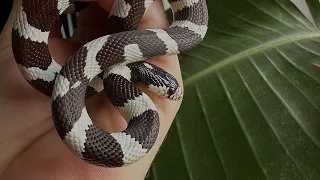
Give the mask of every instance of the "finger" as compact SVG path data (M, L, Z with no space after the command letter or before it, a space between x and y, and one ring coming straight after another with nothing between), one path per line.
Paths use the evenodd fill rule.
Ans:
M79 13L78 20L78 28L74 31L73 35L70 40L60 39L61 29L61 24L60 20L55 23L52 28L50 33L49 44L49 48L52 56L59 64L64 65L68 58L79 48L86 43L101 36L104 31L101 24L107 20L102 19L107 19L108 15L102 8L100 8L97 2L91 2L89 6ZM84 1L90 1L86 0Z
M79 47L92 40L104 35L104 33L106 30L106 23L109 15L107 11L106 11L102 8L100 6L97 2L91 2L89 6L79 13L77 27L74 32L73 36L70 40L77 46Z
M99 0L98 2L100 6L101 7L105 10L109 12L110 12L111 9L113 4L114 0Z
M108 16L108 12L101 8L99 4L97 2L93 2L89 4L88 7L79 13L77 22L78 27L91 26L97 26L102 24L107 20Z
M127 122L126 121L120 114L107 98L104 92L102 92L92 97L87 99L86 104L87 110L90 115L90 116L94 123L96 125L107 132L121 132L125 130L127 126Z
M123 130L125 122L124 120L107 99L104 94L100 94L93 99L88 99L88 111L92 116L96 124L102 125L101 128L108 130L111 126L115 127L113 129ZM167 28L168 24L161 0L156 0L146 13L144 17L139 25L139 29L154 28ZM158 108L162 116L166 116L165 120L166 119L171 119L165 123L167 128L169 127L176 113L180 106L181 102L182 101L174 102L158 96L146 90L145 91L152 99ZM168 72L176 77L180 85L182 85L182 81L179 64L177 56L172 56L168 57L154 58L148 61L162 68ZM104 106L98 106L95 104L95 100L99 100L99 104ZM106 111L106 108L110 109L111 107L112 111ZM110 119L110 115L115 118Z
M114 0L78 0L76 1L87 2L99 2L97 3L101 6L100 7L104 9L105 11L110 12L110 11L112 7L112 3L113 5Z
M55 61L61 65L64 65L68 58L72 56L72 55L77 49L69 40L58 38L49 38L48 44L50 53L52 57Z
M155 144L147 156L143 159L132 166L127 167L124 169L130 172L134 172L138 169L144 168L146 173L147 172L161 145L165 138L172 123L181 104L181 101L172 101L156 95L146 90L144 91L148 94L155 104L157 106L160 118L160 131L159 136ZM165 14L163 5L161 0L156 0L152 6L148 10L145 16L142 20L138 28L140 29L161 28L168 28L169 24ZM174 76L177 80L182 88L183 88L182 78L178 58L175 54L174 56L168 56L151 59L147 61L154 64L163 69Z
M109 14L107 13L111 8L114 0L100 0L96 2L98 3L93 2L85 9L79 13L78 20L78 27L74 32L73 36L71 40L75 45L79 47L86 43L103 35L107 28L105 24L107 21ZM106 97L104 92L102 92L88 99L86 102L87 111L89 112L90 116L95 124L104 130L108 132L120 132L126 129L127 125L125 120L118 112L115 108ZM80 0L83 1L91 1L89 0ZM97 0L90 0L95 1Z
M155 0L153 4L149 7L145 15L141 20L139 24L138 29L150 29L148 28L162 29L167 28L169 25L167 18L165 13L163 4L161 0Z
M170 27L164 10L163 4L161 0L156 0L152 5L147 11L141 22L138 27L140 29L153 29L151 28L160 29L164 29ZM183 86L182 77L179 63L178 56L175 55L171 56L166 56L157 58L153 58L147 61L163 69L167 72L171 74L176 78L178 82L181 87ZM151 98L159 109L161 111L165 114L174 114L180 106L181 101L176 102L169 100L165 99L147 91L145 91Z

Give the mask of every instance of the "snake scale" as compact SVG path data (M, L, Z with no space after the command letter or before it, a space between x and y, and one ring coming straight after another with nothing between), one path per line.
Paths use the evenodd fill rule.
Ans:
M155 29L137 30L138 23L154 0L115 0L110 13L109 19L114 25L111 31L105 35L89 42L80 48L70 57L65 65L60 65L51 57L48 47L48 40L51 27L67 9L76 4L70 0L23 0L16 17L13 28L13 51L18 66L21 72L30 85L42 93L52 97L52 114L55 127L61 139L71 151L84 160L95 165L106 167L120 167L134 163L146 155L155 143L159 132L159 118L157 110L151 99L139 89L139 86L145 87L158 95L173 100L180 100L183 95L183 90L173 76L158 67L147 62L145 60L159 56L176 54L192 48L202 41L207 31L208 19L206 0L169 0L174 16L174 21L168 29ZM104 90L112 105L116 107L129 124L125 131L114 133L106 132L94 125L86 110L84 99Z

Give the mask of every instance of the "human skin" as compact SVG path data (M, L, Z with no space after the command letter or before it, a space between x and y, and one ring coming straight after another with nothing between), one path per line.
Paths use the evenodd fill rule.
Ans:
M18 69L13 56L11 46L11 31L14 15L21 0L15 0L13 10L5 27L0 36L0 180L49 180L53 179L58 180L88 179L93 180L143 180L165 137L181 104L181 101L175 102L157 96L145 90L144 91L151 97L159 111L160 121L160 133L156 143L148 155L141 160L134 164L126 167L118 168L104 168L95 166L82 161L68 150L59 137L53 125L51 110L51 98L43 95L36 91L26 82ZM79 20L79 27L75 32L71 40L64 40L59 38L59 28L53 28L49 41L49 45L51 54L59 63L63 64L69 56L73 54L75 50L87 42L102 35L105 20L108 16L106 11L111 9L112 0L99 0L98 4L94 4L81 13ZM110 103L104 93L101 93L87 100L87 104L88 111L95 124L107 131L120 132L126 128L126 122L117 111ZM139 25L139 29L154 28L165 28L169 26L160 0L156 0L154 4L149 9ZM179 64L177 56L170 56L150 59L149 61L164 69L175 76L182 86L182 81ZM104 10L99 7L100 5Z

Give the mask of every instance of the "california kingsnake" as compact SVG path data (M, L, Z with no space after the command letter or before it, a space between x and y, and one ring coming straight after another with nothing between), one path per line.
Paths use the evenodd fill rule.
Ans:
M115 0L109 19L116 23L112 33L94 40L84 45L71 56L63 67L56 62L49 53L48 44L49 33L52 25L73 2L66 0L23 0L16 17L13 29L13 50L16 61L20 70L28 82L35 88L42 93L53 97L52 110L54 123L59 136L71 151L86 161L93 164L106 167L118 167L134 163L146 155L157 139L159 128L159 117L155 106L149 97L140 90L136 85L147 87L151 91L161 96L174 100L179 100L182 96L183 92L174 77L158 67L145 61L153 57L180 53L193 47L202 41L207 31L208 14L205 0L169 0L174 16L174 21L168 29L158 29L136 30L138 22L153 2L153 0ZM85 105L85 97L104 90L111 102L128 122L128 127L124 132L112 133L105 132L93 124L87 112Z

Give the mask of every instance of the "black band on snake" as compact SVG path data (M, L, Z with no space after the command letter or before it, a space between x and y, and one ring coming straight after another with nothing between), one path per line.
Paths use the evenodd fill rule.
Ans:
M71 151L87 162L104 167L119 167L131 164L145 156L154 144L158 136L159 128L159 118L157 110L151 99L137 87L142 86L161 96L174 100L182 99L183 91L174 77L158 67L145 61L151 58L166 55L178 54L195 46L202 41L207 31L208 17L207 6L205 0L169 0L174 16L174 21L168 29L161 29L136 30L138 23L154 0L115 0L108 19L116 25L109 34L91 41L76 51L63 67L56 62L50 55L48 47L48 40L51 27L65 10L69 9L73 2L66 0L23 0L16 17L13 29L13 52L19 68L27 81L40 92L52 97L52 110L55 127L61 139ZM104 90L111 102L128 122L128 126L125 131L117 133L106 132L94 125L86 110L85 103L85 97Z

